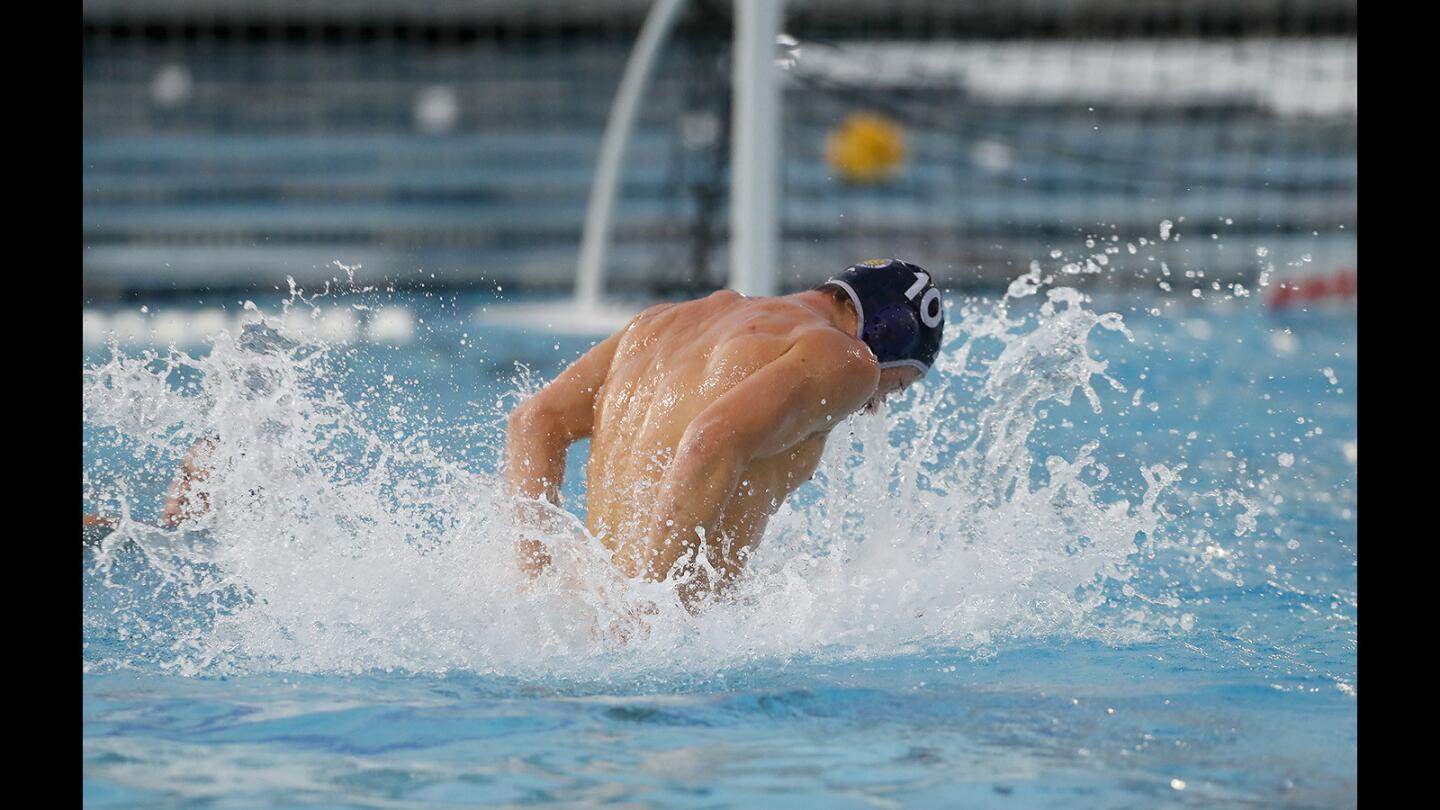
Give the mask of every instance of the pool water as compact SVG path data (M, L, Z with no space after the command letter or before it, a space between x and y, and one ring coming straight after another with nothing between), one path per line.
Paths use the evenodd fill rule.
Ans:
M527 586L507 563L513 529L496 477L504 415L518 394L549 378L595 339L486 323L496 293L356 293L289 302L293 312L410 312L416 330L393 341L316 339L278 316L198 348L89 347L85 359L85 510L131 516L104 544L83 551L84 785L86 805L404 807L434 804L602 804L673 807L1120 806L1338 806L1357 802L1356 321L1353 310L1274 313L1250 296L1084 295L1034 278L1001 297L949 300L950 331L937 373L877 416L857 416L835 431L818 475L777 516L734 601L691 617L658 585L616 579L575 524L584 507L583 444L570 455L565 511L549 515L557 573ZM186 532L148 529L181 454L201 435L219 436L207 492L213 509ZM259 319L234 301L210 301L228 312Z

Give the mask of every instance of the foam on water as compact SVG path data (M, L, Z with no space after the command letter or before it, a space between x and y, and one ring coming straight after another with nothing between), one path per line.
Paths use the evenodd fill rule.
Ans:
M1142 562L1190 541L1171 541L1162 503L1183 464L1138 466L1125 481L1094 459L1106 436L1091 436L1069 457L1032 458L1031 439L1047 407L1067 406L1077 392L1097 415L1103 406L1096 384L1124 391L1091 346L1101 333L1130 338L1119 315L1093 312L1074 288L1045 289L1037 267L997 301L952 304L946 346L934 372L885 415L857 416L835 430L815 479L782 506L729 602L691 614L678 603L673 584L623 580L574 514L539 505L555 564L538 582L525 580L514 564L515 505L503 497L502 477L449 456L436 431L465 429L418 419L404 380L377 374L357 395L341 393L350 350L290 332L287 319L253 316L238 336L222 334L203 357L177 351L113 357L84 370L84 419L138 453L173 458L201 437L213 437L195 494L212 507L182 532L163 531L129 519L129 490L85 475L93 499L118 503L126 518L95 555L96 580L113 593L108 623L119 628L122 654L86 664L106 668L148 662L184 674L266 671L458 670L559 680L703 673L793 657L856 659L945 647L983 654L1000 640L1058 636L1122 640L1190 629L1173 594L1178 560L1166 577L1137 576ZM133 555L130 544L142 549L144 578L111 577Z

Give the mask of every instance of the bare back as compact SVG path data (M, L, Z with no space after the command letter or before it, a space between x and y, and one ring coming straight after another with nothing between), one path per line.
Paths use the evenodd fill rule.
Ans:
M876 358L855 335L855 310L835 305L825 293L811 292L772 298L749 298L724 290L696 301L653 307L587 353L510 414L507 445L507 485L512 495L558 503L568 445L589 436L587 527L606 545L623 574L661 579L677 570L686 584L680 594L688 601L733 579L770 517L787 496L815 472L829 430L876 395L882 377ZM522 568L535 575L543 570L550 559L540 544L521 538L519 548ZM709 569L697 565L701 548Z
M750 299L728 290L698 300L655 308L632 321L618 343L605 383L597 397L588 471L588 528L614 551L640 538L659 484L692 420L722 395L789 350L807 331L836 329L813 310L786 298ZM771 457L751 460L722 517L719 532L733 551L746 547L761 535L767 519L791 491L814 474L828 431L821 431Z

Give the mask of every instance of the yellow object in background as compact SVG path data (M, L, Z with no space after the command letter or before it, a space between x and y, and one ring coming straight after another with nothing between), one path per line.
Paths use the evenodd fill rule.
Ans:
M898 125L885 116L874 113L857 113L846 118L826 139L826 161L847 182L861 184L878 182L894 175L902 165L906 156L906 145L903 132Z

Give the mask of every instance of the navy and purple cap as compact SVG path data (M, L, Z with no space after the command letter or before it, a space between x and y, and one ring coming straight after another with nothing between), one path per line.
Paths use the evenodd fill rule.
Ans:
M894 259L876 259L862 262L828 279L820 288L836 287L848 295L858 315L858 337L873 351L882 368L910 366L927 373L941 347L944 324L944 310L939 288L935 286L928 272L916 265Z

